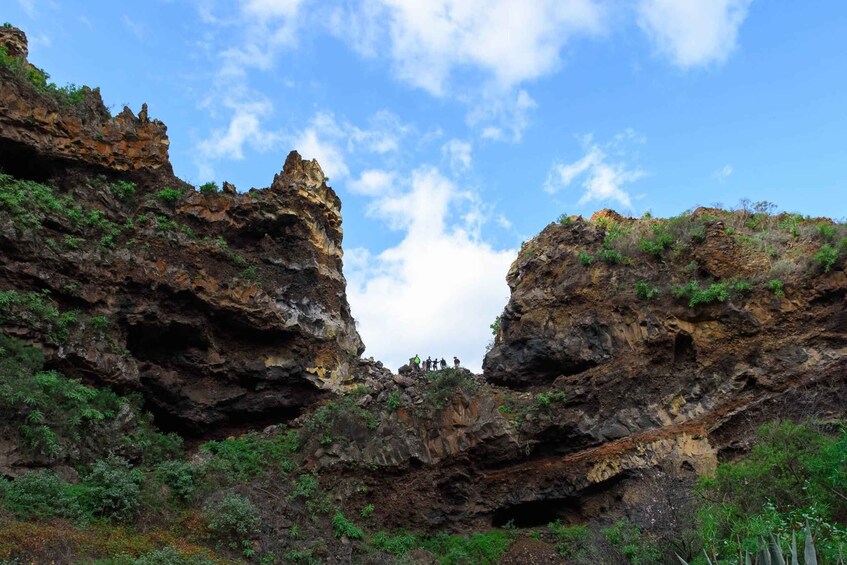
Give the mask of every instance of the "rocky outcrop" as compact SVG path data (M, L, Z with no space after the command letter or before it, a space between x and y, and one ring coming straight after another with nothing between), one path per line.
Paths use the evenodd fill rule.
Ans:
M15 61L13 65L0 65L0 151L15 158L7 161L17 161L7 173L42 168L55 159L118 172L137 171L172 176L172 170L168 156L169 143L166 126L159 120L149 120L145 103L137 116L127 107L115 117L110 116L97 89L69 87L65 90L47 86L47 74L26 62L28 50L25 34L16 28L6 27L0 29L0 44Z
M199 192L171 175L164 124L147 118L145 106L137 117L128 110L109 118L96 91L84 90L79 107L69 106L9 66L0 69L0 171L0 246L0 291L6 292L12 306L0 314L0 330L43 348L48 366L91 384L110 385L121 392L141 391L159 426L186 434L215 433L236 427L288 420L331 392L342 392L352 386L351 364L364 349L347 304L342 266L341 204L317 163L291 152L269 188L239 194L228 182L224 192ZM8 40L23 35L3 31L9 54L25 54Z

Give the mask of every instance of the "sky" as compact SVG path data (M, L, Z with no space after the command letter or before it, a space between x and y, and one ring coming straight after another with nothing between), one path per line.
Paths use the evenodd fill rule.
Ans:
M633 215L672 216L699 205L735 206L741 198L772 201L782 210L841 219L847 214L847 3L833 0L809 3L756 0L150 0L3 0L0 18L27 31L31 62L47 70L55 82L96 85L115 114L126 104L136 113L146 101L150 115L168 124L174 171L190 183L230 181L241 190L268 186L291 149L318 160L343 203L344 269L352 311L370 355L395 369L412 355L460 358L465 366L478 371L492 334L489 327L509 299L505 276L521 245L562 213L588 216L602 207Z

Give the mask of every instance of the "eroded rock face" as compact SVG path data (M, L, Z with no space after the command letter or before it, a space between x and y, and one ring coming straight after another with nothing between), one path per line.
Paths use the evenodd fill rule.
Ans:
M83 88L80 99L72 103L37 88L34 83L6 68L0 68L0 150L8 154L15 154L15 161L31 161L33 151L37 157L33 163L17 162L14 170L36 167L39 160L42 167L50 160L59 159L115 171L142 171L164 175L173 175L168 156L169 143L166 126L160 121L148 119L146 103L137 116L127 107L115 117L111 117L104 105L98 89ZM0 45L5 47L9 55L21 59L26 66L27 48L26 35L16 28L5 27L0 30Z
M108 117L97 91L86 90L80 108L65 106L10 70L0 70L0 170L11 175L0 178L4 192L18 191L17 204L0 205L0 291L38 292L61 313L76 311L75 320L57 337L55 323L28 312L24 306L0 315L0 330L43 348L48 366L92 384L113 386L121 392L140 391L162 428L193 434L285 421L330 392L342 392L352 386L351 364L364 349L347 304L342 264L340 200L326 182L319 165L292 152L269 188L239 194L228 182L223 193L201 194L171 174L165 125L146 116L146 105L137 117L127 109L115 118ZM16 181L36 180L48 187L37 194ZM7 31L0 37L9 47L11 39L23 37ZM10 53L26 54L19 47L8 48Z

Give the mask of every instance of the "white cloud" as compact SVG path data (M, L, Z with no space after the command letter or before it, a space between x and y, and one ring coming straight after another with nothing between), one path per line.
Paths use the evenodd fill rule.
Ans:
M670 58L675 65L686 68L724 62L736 45L739 28L745 19L751 0L640 0L638 7L638 23L651 39L658 52Z
M311 120L308 126L292 139L292 143L304 157L317 159L326 173L331 178L344 178L349 176L350 171L345 158L345 153L350 154L365 152L380 154L395 152L399 149L400 140L412 129L402 123L391 113L383 111L371 116L369 123L372 127L363 129L345 121L338 121L331 112L318 112ZM365 184L358 185L366 189Z
M348 186L353 193L369 196L377 196L385 194L391 190L395 183L396 173L377 169L370 169L362 172L359 178L350 182Z
M585 149L585 156L571 163L556 163L552 166L544 186L545 191L552 194L570 187L577 179L582 178L581 187L583 191L578 203L583 205L593 201L600 202L616 202L627 208L631 207L633 197L624 189L625 185L632 183L645 176L645 172L639 168L630 166L626 161L626 151L623 146L631 142L642 143L644 139L629 129L625 133L615 136L612 142L602 146L594 142L591 136L586 136L582 142ZM611 160L607 153L612 152Z
M467 117L468 123L473 126L483 123L494 123L498 125L490 125L483 127L481 134L482 138L498 141L506 141L519 142L530 123L529 112L538 105L525 89L519 89L515 91L504 92L496 89L487 88L481 95L481 99L474 104Z
M731 165L727 164L721 168L713 172L712 176L716 179L721 183L725 182L734 172L734 169Z
M199 147L200 153L204 160L223 158L235 160L240 160L244 158L243 149L245 145L249 145L258 150L266 150L272 147L280 138L279 134L266 131L262 128L261 118L269 114L272 110L272 105L266 100L243 102L239 100L229 100L223 104L232 111L232 116L227 127L213 131L209 139L200 142Z
M465 366L479 372L486 343L491 339L489 325L505 305L510 295L504 277L517 250L497 251L478 237L475 223L479 220L478 201L471 192L459 189L456 184L431 167L422 167L414 171L404 186L375 199L371 209L374 216L383 220L393 229L406 232L401 242L377 255L358 249L347 252L345 271L348 282L348 296L354 315L359 321L359 330L368 348L366 354L382 360L395 369L417 353L424 357L432 354L450 360L453 355L459 356Z
M470 169L472 165L472 146L469 142L456 139L452 139L444 144L441 149L444 156L449 160L451 168L456 171L461 171Z
M435 95L443 95L451 75L457 68L470 67L480 69L505 88L545 75L556 69L560 63L560 51L574 35L599 33L603 27L604 14L598 2L591 0L524 0L518 4L511 0L380 0L386 9L389 29L391 56L395 64L395 70L400 78Z

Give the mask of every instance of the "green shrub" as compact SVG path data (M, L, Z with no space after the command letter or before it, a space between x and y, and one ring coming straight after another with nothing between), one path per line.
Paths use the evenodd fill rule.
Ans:
M673 236L667 229L666 224L656 224L652 226L653 237L642 239L639 243L639 247L645 252L660 259L666 249L670 247L675 241Z
M396 535L392 535L384 531L380 531L372 535L369 540L369 545L375 549L395 555L400 556L413 550L420 546L421 541L417 536L407 533L400 533Z
M702 478L697 487L704 501L698 517L700 535L708 547L714 547L727 555L743 553L745 549L756 552L760 536L774 534L783 539L790 539L791 531L809 521L817 532L816 545L822 563L836 563L847 547L847 531L842 524L847 516L847 500L843 497L847 484L847 433L842 429L835 438L816 429L813 425L782 422L761 427L750 454L738 462L720 464L713 476Z
M588 528L580 525L568 526L564 526L558 520L548 524L548 529L554 534L556 541L555 547L558 553L567 559L582 560L588 558L590 547L590 534Z
M18 340L0 334L0 415L16 425L25 445L38 450L49 458L54 458L59 455L61 441L79 442L84 435L92 436L98 423L115 417L124 401L107 389L89 388L54 371L42 371L44 359L40 350L24 344Z
M697 281L693 280L683 285L674 285L671 290L673 296L677 298L689 298L689 307L693 308L702 304L708 304L716 302L724 302L732 296L739 296L748 293L752 290L752 285L749 281L739 280L710 284L707 288L703 289Z
M834 247L825 243L814 256L814 260L818 266L822 267L825 273L828 273L837 262L839 255L838 250Z
M345 536L350 539L360 540L363 539L364 535L363 531L354 523L347 519L341 511L336 511L331 521L332 523L335 535L338 538Z
M614 249L609 249L605 248L598 251L598 257L605 262L609 264L620 264L623 260L623 255L618 251Z
M277 435L270 438L262 438L254 431L236 438L230 438L218 441L212 440L202 445L200 449L210 453L214 456L208 461L207 468L210 472L218 472L230 481L235 482L242 482L257 477L265 475L269 468L285 460L287 455L296 452L299 447L299 435L292 430L283 435Z
M491 330L492 334L495 338L500 331L502 325L502 318L498 315L495 319L493 323L489 326Z
M611 526L603 530L604 537L633 565L652 565L661 561L662 553L656 545L651 543L643 537L640 529L637 525L625 520L619 520Z
M80 511L78 503L68 485L52 472L44 471L32 471L23 474L13 481L5 481L0 478L0 494L5 510L24 520L39 519L46 519L59 517L74 518L78 516Z
M244 542L255 539L261 531L262 522L258 509L249 498L239 494L230 494L223 499L210 504L206 507L205 518L211 538L216 542L227 546L233 549L238 549L244 546Z
M10 56L5 46L0 46L0 66L8 69L14 73L20 80L25 81L32 85L38 93L49 96L63 107L71 107L81 104L85 99L86 93L90 90L86 87L81 87L71 84L61 87L52 82L48 83L49 75L45 71L31 65L23 58L14 57Z
M482 565L492 565L498 562L514 541L513 533L505 531L495 530L485 533L479 533L468 536L442 534L438 534L422 542L421 547L430 551L442 565L462 565L471 563Z
M146 553L131 561L131 565L212 565L216 563L203 556L197 555L187 556L183 555L173 548L166 547Z
M189 501L193 496L197 487L196 482L198 471L197 467L188 462L176 460L169 460L158 464L155 469L155 477L163 484L167 486L172 496L178 500L183 501Z
M117 181L110 184L109 187L111 191L117 199L122 201L130 199L135 194L136 188L136 183L125 181Z
M132 467L125 459L115 456L111 456L96 462L83 480L86 491L82 500L84 508L92 514L112 520L131 520L137 515L140 508L141 498L141 485L145 477L140 470Z
M565 226L571 225L573 223L573 219L569 216L566 214L562 214L558 217L557 221L560 225Z
M562 391L547 391L537 394L534 399L535 406L540 409L547 409L555 402L561 403L567 401L567 395Z
M648 281L641 280L636 282L634 286L637 297L642 300L651 300L655 298L659 295L659 289L651 285Z
M592 255L583 250L580 250L577 257L579 262L584 266L589 266L593 263L594 259Z
M109 326L109 321L107 317L102 315L98 315L92 317L91 321L94 328L101 331L106 330Z
M165 188L156 193L156 196L160 201L168 203L173 203L180 199L182 195L181 191L173 188Z
M255 266L251 265L242 270L237 276L239 279L247 281L256 281L258 278L258 272Z
M367 518L374 512L375 508L374 504L370 503L369 503L362 508L361 513L360 513L362 518Z
M218 185L214 182L209 181L203 184L199 187L199 191L204 195L213 195L218 193L219 189Z
M393 391L389 393L386 399L386 405L389 410L393 411L399 408L402 404L401 399L401 395L399 391Z
M452 400L456 393L460 391L467 394L471 394L476 390L477 386L475 382L463 372L453 368L449 368L430 373L432 377L424 383L424 395L429 404L438 409L444 408L450 400Z
M826 223L820 223L816 225L816 230L819 236L824 240L829 242L833 241L837 232L836 226Z
M780 279L777 278L769 280L766 284L766 288L772 292L776 297L780 297L784 296L784 287L783 283Z
M300 475L295 481L291 496L291 500L301 497L307 499L311 498L319 486L318 476L313 473Z

